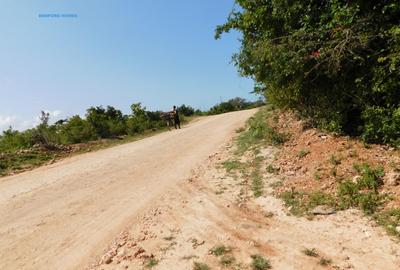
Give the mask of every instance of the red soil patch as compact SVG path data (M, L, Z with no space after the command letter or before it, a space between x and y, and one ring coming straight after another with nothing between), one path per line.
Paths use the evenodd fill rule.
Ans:
M273 165L280 167L281 175L285 175L285 180L282 187L278 188L278 192L293 188L300 191L324 191L332 194L336 192L337 186L340 182L347 179L351 180L360 175L354 167L355 164L368 164L373 168L380 166L384 167L385 175L383 178L383 185L380 187L381 191L394 195L394 200L390 202L388 206L400 206L400 151L392 147L384 145L370 145L366 146L360 139L341 136L335 136L324 133L314 128L307 128L307 124L303 121L296 118L294 114L290 112L285 112L280 114L278 123L277 123L279 131L291 134L290 138L283 146L282 150Z

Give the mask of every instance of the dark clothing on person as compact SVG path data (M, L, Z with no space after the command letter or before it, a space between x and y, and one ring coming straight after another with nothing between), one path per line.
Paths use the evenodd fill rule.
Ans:
M174 121L175 129L181 128L180 126L180 122L179 113L177 109L176 109L173 111L174 115Z

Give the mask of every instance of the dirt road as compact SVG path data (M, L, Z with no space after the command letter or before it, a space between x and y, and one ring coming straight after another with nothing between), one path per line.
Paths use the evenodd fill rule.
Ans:
M101 250L127 223L161 194L190 176L193 169L202 163L229 139L234 134L234 130L240 126L253 114L255 110L250 110L209 117L198 121L180 130L165 133L139 141L96 152L76 156L51 165L18 175L0 179L0 269L79 269Z

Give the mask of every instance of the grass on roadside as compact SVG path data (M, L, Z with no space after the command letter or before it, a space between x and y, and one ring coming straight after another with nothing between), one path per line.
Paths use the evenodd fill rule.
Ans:
M198 262L194 262L193 270L210 270L210 268L207 264Z
M224 245L219 245L214 247L210 250L210 254L211 254L218 257L219 256L227 254L231 252L232 252L232 248Z
M240 161L234 160L226 160L228 161L224 161L222 164L226 171L229 172L236 170L240 168L241 168L242 164Z
M327 266L331 264L332 264L332 260L327 258L322 257L319 261L319 264L323 266Z
M308 249L304 249L303 252L306 255L312 257L317 257L319 256L315 248L310 249L306 248Z
M158 266L159 261L156 259L152 258L150 259L146 262L146 263L145 267L149 269L150 269L156 266L157 264Z
M230 266L235 262L235 258L231 255L223 255L220 260L220 264L224 267L226 267Z
M279 132L276 127L270 125L267 120L272 117L274 113L270 107L267 106L262 108L252 117L247 121L248 128L239 136L237 141L238 149L238 153L243 153L253 148L262 143L266 143L274 145L279 145L284 143L289 138L289 134Z
M263 190L264 186L263 179L261 171L262 159L262 157L255 157L251 163L251 165L252 171L250 175L251 181L251 186L253 193L254 197L259 197L263 194Z
M322 205L326 205L334 207L336 203L334 197L328 194L318 191L308 193L306 192L300 192L293 190L288 191L283 191L280 195L286 206L290 208L290 213L296 216L301 216L308 213L317 206Z
M33 150L19 153L4 153L0 158L0 176L4 176L13 172L23 171L40 166L60 156L60 153L50 152L46 152L39 150Z
M253 255L251 256L252 260L251 266L253 270L264 270L271 269L272 267L269 261L270 260L265 259L263 256L259 255Z
M280 196L283 200L286 206L290 208L290 213L296 216L301 216L307 213L318 205L326 205L332 207L337 210L345 210L351 208L358 208L368 215L372 217L377 223L385 228L389 234L400 237L400 208L384 209L385 203L391 199L387 194L381 194L379 188L383 183L382 178L384 175L384 171L382 167L373 167L367 164L355 164L354 167L361 175L353 181L347 180L338 183L336 194L332 195L320 191L314 192L303 192L292 190L282 192Z

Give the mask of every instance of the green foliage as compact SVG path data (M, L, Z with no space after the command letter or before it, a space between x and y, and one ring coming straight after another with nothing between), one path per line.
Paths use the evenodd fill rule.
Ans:
M148 260L145 266L146 268L150 269L158 265L159 261L153 258L152 258Z
M367 214L371 214L375 213L382 204L384 202L385 196L378 194L378 188L382 183L382 178L384 174L383 168L379 167L375 169L371 169L368 164L365 164L361 167L357 167L363 175L354 182L348 180L343 182L339 184L337 193L339 201L339 208L344 209L351 207L359 207Z
M319 256L315 248L310 249L306 248L308 249L303 250L303 253L308 256L313 257L317 257Z
M269 164L266 169L267 172L270 173L274 174L278 172L279 170L280 169L275 167L271 164Z
M239 136L238 141L238 151L243 152L261 143L268 143L274 145L279 145L284 143L289 138L288 134L282 133L279 132L276 127L270 126L267 122L268 117L272 116L272 112L268 110L271 109L264 107L257 112L254 116L250 118L247 122L248 129Z
M233 248L222 245L219 245L214 247L210 250L210 253L216 256L219 256L224 255L231 252Z
M13 151L30 147L32 144L32 131L30 130L25 132L21 132L14 130L10 127L8 130L4 131L2 136L0 136L0 152L4 152Z
M194 108L190 106L185 106L187 105L183 104L182 105L178 107L178 112L182 115L187 116L191 116L195 114L195 110Z
M281 199L283 200L286 206L290 208L290 211L292 215L298 216L302 215L306 211L304 206L303 199L303 198L306 195L303 193L292 190L290 191L285 191L280 194Z
M264 184L262 175L261 170L261 163L262 159L260 157L256 157L251 163L252 171L250 175L251 181L251 188L255 197L260 197L263 193Z
M132 114L128 117L127 122L127 128L128 134L134 135L132 134L142 133L146 130L150 130L150 129L154 130L163 128L166 124L162 119L160 111L146 111L146 107L142 107L141 103L136 103L131 105Z
M101 105L97 107L92 107L87 110L86 119L91 124L95 131L98 137L103 138L107 138L114 137L126 134L126 126L125 119L121 111L116 109L112 106L108 106L105 110Z
M366 142L400 143L400 58L400 2L396 0L368 1L354 1L336 0L326 1L308 0L302 1L236 0L237 8L231 12L226 23L216 28L216 39L223 33L235 30L242 33L242 45L240 51L232 57L241 74L253 78L256 84L255 91L264 94L268 101L281 107L289 107L299 112L303 116L312 119L315 124L327 130L362 136Z
M310 152L309 150L300 150L297 156L300 158L302 158L308 155Z
M236 170L240 168L241 166L242 165L240 161L234 160L228 160L223 162L223 166L226 170L227 172L231 172L232 170Z
M378 224L379 224L385 228L389 233L393 235L400 236L400 232L396 229L400 224L400 208L392 208L394 209L385 210L381 212L374 215L374 217Z
M203 263L195 262L194 265L193 270L209 270L210 268L207 264Z
M220 260L220 264L224 267L227 267L231 265L235 262L235 258L231 255L226 255L222 256Z
M323 205L334 207L336 206L336 201L334 197L328 194L319 191L307 193L305 192L300 192L293 190L285 191L280 194L280 196L284 202L287 207L290 207L290 213L296 216L300 216L308 212L316 207L316 206Z
M64 124L60 127L62 140L63 144L70 144L86 142L97 138L96 132L93 126L87 121L83 119L78 115L72 117Z
M104 108L102 106L94 107L90 107L87 111L86 118L82 118L78 115L50 124L50 113L42 111L39 117L40 123L34 128L23 131L13 130L11 127L0 135L0 175L5 175L15 171L21 171L41 165L56 157L64 156L68 153L66 145L81 143L102 139L90 146L83 149L89 150L106 147L112 145L118 144L116 139L123 141L130 141L152 131L162 130L166 128L166 123L161 111L149 111L139 103L135 103L131 105L132 113L129 115L125 115L119 110L111 106ZM181 122L185 122L185 116L208 114L199 110L194 110L191 106L181 105L179 109L181 113Z
M251 256L252 260L251 266L253 270L264 270L271 269L272 267L269 261L270 260L265 259L263 256L259 255L253 255Z
M261 100L256 101L254 102L246 101L246 100L242 98L237 97L224 102L222 102L214 106L209 110L208 114L214 115L215 114L219 114L229 112L242 110L254 108L259 107L265 105L265 103Z
M319 261L319 264L323 266L326 266L331 264L332 262L332 260L327 258L322 257Z
M11 171L20 171L36 167L44 164L55 157L55 155L45 152L37 150L30 151L19 153L8 153L4 156L0 156L0 176L5 175Z

